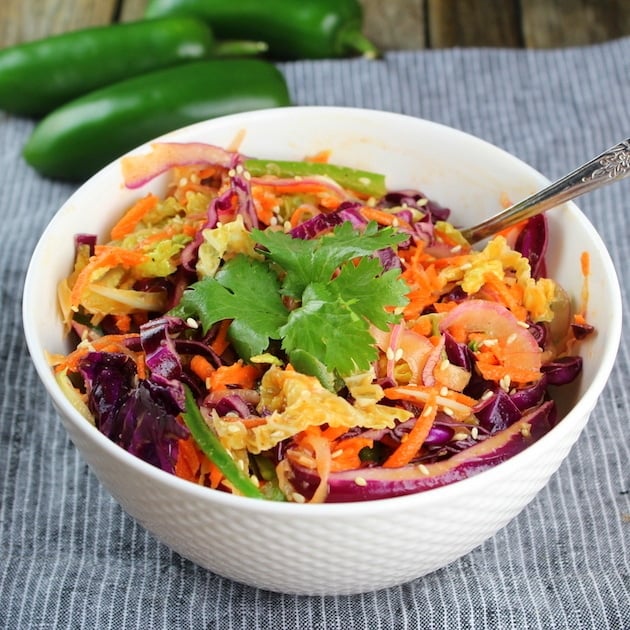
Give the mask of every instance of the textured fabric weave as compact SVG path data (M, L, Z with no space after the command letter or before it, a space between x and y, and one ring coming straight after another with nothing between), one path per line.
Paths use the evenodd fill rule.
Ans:
M0 629L75 628L341 629L510 628L629 629L630 625L630 402L628 387L630 337L626 326L615 370L584 433L552 481L518 517L492 539L449 567L400 587L354 597L307 598L258 591L205 572L157 542L123 512L96 481L67 438L31 366L22 334L20 313L21 291L29 256L46 223L75 187L38 178L18 156L33 123L0 114L0 264L3 272L0 311L0 350L3 369L0 426ZM553 179L630 134L630 38L597 46L549 51L453 50L391 53L377 61L355 60L300 62L281 65L296 104L358 106L412 114L471 132L505 148ZM630 237L630 184L629 180L586 196L579 203L609 247L623 284L623 304L628 313Z

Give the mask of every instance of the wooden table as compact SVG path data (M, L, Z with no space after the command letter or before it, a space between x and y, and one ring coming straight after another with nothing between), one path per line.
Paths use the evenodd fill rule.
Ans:
M361 0L365 10L365 32L382 50L434 48L461 46L490 46L540 48L585 45L630 35L630 0ZM147 0L0 0L0 47L82 27L140 19Z

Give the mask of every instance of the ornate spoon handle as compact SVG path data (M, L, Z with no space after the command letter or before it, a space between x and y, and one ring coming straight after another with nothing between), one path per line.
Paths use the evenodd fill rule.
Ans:
M472 244L479 241L519 222L607 184L620 180L630 175L630 137L614 146L562 178L540 191L509 207L477 225L461 230L462 235Z

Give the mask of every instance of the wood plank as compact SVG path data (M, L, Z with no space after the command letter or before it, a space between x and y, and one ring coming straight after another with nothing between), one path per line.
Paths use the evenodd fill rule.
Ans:
M147 4L147 0L121 0L121 8L119 17L119 21L126 22L142 19Z
M364 7L364 32L383 50L434 48L458 46L494 46L543 48L553 46L585 45L630 35L630 0L512 0L360 0ZM104 24L116 18L117 8L120 4L118 18L122 21L131 21L142 17L147 0L16 0L0 0L0 47L83 27Z
M382 50L422 49L426 47L425 26L425 4L419 0L360 0L364 11L364 34L376 45Z
M588 45L624 36L630 35L630 2L626 0L556 0L552 2L545 0L522 0L521 5L524 40L525 45L532 48L543 48Z
M519 19L518 0L428 0L428 45L432 48L483 46L494 47L519 47L523 44Z
M18 43L32 40L67 31L85 27L106 24L110 22L114 16L117 4L117 0L57 0L53 1L23 0L0 0L0 46L4 47Z

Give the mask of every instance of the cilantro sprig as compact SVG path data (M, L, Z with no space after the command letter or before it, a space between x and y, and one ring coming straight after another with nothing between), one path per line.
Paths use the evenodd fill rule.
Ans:
M394 309L406 305L408 288L396 268L385 272L375 251L395 247L407 237L390 228L380 229L373 221L362 231L355 230L350 223L341 224L331 233L316 239L301 240L279 231L253 230L252 235L266 259L260 261L241 254L227 261L215 276L202 279L185 291L179 304L170 314L184 318L197 317L205 331L221 320L232 319L227 335L241 357L248 359L267 350L272 340L277 340L297 369L318 376L325 386L331 387L336 377L342 377L367 369L378 355L369 329L371 324L383 330L400 319ZM290 299L293 308L287 308L283 296Z

